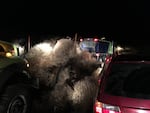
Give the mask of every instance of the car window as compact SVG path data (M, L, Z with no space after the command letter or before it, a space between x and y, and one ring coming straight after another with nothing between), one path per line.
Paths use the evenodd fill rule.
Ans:
M0 45L0 56L5 56L5 52L4 48Z
M4 48L0 45L0 52L4 52Z
M18 56L19 55L19 51L17 47L13 44L8 42L2 41L0 41L0 55L5 55L3 56L10 54L12 54L9 56Z
M150 79L150 64L140 63L141 64L133 63L132 64L126 63L117 63L113 65L109 74L109 76L107 76L107 78L105 90L108 93L112 95L117 95L130 97L141 98L150 98Z
M91 52L95 52L95 42L92 40L87 40L80 42L79 46L80 45L81 50L85 50Z

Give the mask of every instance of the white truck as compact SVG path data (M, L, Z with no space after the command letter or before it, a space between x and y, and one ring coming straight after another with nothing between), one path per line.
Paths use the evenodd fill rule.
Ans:
M90 53L94 54L97 60L103 62L107 61L108 59L106 58L108 58L114 54L114 46L113 41L104 40L96 38L82 38L84 39L80 39L79 45L81 50L85 51L89 51Z

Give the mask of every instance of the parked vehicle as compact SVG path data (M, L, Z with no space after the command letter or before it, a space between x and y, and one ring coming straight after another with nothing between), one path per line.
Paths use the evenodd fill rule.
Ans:
M121 55L118 55L114 57L108 67L102 74L100 79L100 83L98 95L94 106L94 113L150 113L150 86L149 88L150 80L150 57L148 56L144 56L140 54L125 54Z
M113 41L103 40L105 39L91 38L82 38L84 39L80 39L80 43L79 43L81 50L88 51L95 55L95 56L97 60L97 61L104 62L105 62L107 58L107 61L114 53L114 45Z
M4 41L0 40L0 55L7 56L5 57L14 56L19 56L19 48L17 48L17 46L9 42Z
M0 49L5 51L1 51L0 58L0 113L30 113L32 102L32 97L34 94L34 92L37 88L36 79L31 77L28 72L27 70L28 66L27 62L22 58L18 56L17 55L14 50L13 45L9 44L11 43L0 42L0 47L4 47ZM5 55L9 52L12 55Z

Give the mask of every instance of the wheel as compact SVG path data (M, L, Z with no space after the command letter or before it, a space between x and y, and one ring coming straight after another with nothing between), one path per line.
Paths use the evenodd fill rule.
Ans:
M18 85L13 85L15 86L10 86L6 88L4 92L0 97L0 113L30 113L31 103L31 97L29 89L26 87L25 87Z

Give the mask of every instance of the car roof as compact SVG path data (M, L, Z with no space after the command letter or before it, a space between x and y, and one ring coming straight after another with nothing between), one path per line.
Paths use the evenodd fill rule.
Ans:
M113 61L150 61L150 55L138 54L121 54L123 55L118 55L114 57Z
M9 47L9 49L14 49L14 45L11 43L4 41L0 40L0 44L6 51Z

